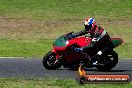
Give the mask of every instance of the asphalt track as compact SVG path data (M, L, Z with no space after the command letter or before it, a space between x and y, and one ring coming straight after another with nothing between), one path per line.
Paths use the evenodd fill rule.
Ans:
M63 68L57 69L59 70L46 70L42 65L42 59L39 59L35 58L37 59L25 58L0 58L0 77L20 77L33 78L37 78L54 77L63 79L64 78L68 79L71 78L75 79L78 73L77 71L71 71L67 69ZM130 74L131 76L131 80L132 78L132 59L127 59L129 60L119 60L119 62L116 67L111 70L112 71L106 72L100 72L95 69L97 68L87 69L87 74Z

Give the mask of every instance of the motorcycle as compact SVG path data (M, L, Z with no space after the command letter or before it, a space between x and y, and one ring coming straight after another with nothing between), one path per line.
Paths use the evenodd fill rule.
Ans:
M98 51L93 47L89 47L89 48L86 52L78 53L73 51L71 47L74 46L79 47L83 47L91 44L92 40L91 38L87 36L83 36L70 39L69 38L69 37L67 36L72 35L73 32L71 32L67 34L61 36L56 39L53 45L53 49L46 54L43 58L43 60L42 62L44 67L49 70L55 70L59 68L63 65L64 68L70 68L72 70L77 70L79 68L80 64L84 64L82 65L87 68L91 68L95 67L99 70L102 71L106 71L110 70L115 67L118 62L118 55L113 49L108 52L104 54L102 54L100 58L96 58L95 55ZM114 46L114 48L122 44L123 42L124 41L120 38L111 38L111 40ZM95 61L96 60L97 60L101 62L103 64L97 65L93 65L93 56Z

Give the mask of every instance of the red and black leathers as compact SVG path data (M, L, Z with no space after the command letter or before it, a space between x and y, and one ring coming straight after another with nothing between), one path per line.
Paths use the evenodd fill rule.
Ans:
M105 30L99 26L97 26L94 28L95 29L91 31L91 30L88 31L84 30L77 33L76 32L74 37L76 37L84 35L90 33L91 36L89 36L93 39L95 39L97 40L92 42L92 46L96 47L94 48L98 50L96 51L100 51L104 52L110 49L113 49L113 43L111 41L110 37L106 31L107 30ZM89 46L89 45L86 46L81 48L84 50L90 47Z

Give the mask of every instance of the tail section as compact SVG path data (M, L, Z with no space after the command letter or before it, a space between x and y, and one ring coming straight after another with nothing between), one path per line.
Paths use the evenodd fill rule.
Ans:
M111 38L111 40L114 45L114 47L116 47L122 44L123 42L124 41L120 38Z

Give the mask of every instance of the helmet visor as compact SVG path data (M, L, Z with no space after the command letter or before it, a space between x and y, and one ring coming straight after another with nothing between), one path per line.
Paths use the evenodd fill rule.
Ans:
M90 30L92 26L90 25L85 25L85 30L89 31Z

